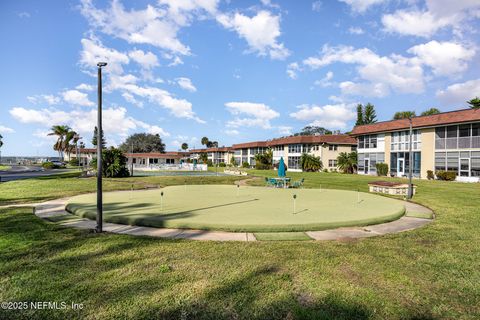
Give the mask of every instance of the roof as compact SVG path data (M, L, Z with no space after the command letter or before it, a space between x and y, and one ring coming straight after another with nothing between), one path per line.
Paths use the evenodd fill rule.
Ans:
M234 149L239 149L257 147L267 147L268 145L267 141L256 141L254 142L250 142L237 144L233 144L231 148Z
M221 147L217 148L210 148L196 149L192 149L188 151L191 153L197 153L214 152L227 152L232 150L232 148L230 147Z
M167 152L163 153L153 152L151 153L127 153L126 155L127 157L131 157L144 158L142 157L149 158L180 158L185 156L189 154L185 152Z
M480 121L480 109L464 109L455 111L426 116L420 116L412 118L412 127L415 128L427 127L452 124L468 122ZM379 122L373 124L357 126L354 128L351 134L355 136L358 135L383 132L395 131L409 128L409 119L402 119L400 120L395 120Z
M95 148L81 148L79 149L81 153L96 153L97 151L97 149Z
M353 145L357 144L356 140L350 136L345 134L341 134L337 135L320 135L298 136L292 136L283 138L275 139L268 141L268 145L271 146L289 144L317 143L338 144L344 144Z

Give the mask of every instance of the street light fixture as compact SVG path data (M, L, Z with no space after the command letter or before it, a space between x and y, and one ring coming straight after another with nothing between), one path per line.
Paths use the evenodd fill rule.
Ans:
M411 116L408 118L409 122L409 174L408 172L409 177L408 192L407 199L409 199L410 200L413 196L412 174L413 172L413 162L412 143L412 136L413 132L412 125L412 118Z
M102 149L103 149L101 136L103 132L102 125L102 67L104 67L108 64L105 62L97 62L98 72L98 101L97 124L97 188L97 201L96 232L100 234L103 230L103 210L102 187Z

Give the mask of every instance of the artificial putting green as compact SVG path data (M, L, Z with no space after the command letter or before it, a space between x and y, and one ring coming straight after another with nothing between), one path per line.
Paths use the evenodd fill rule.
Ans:
M142 191L127 191L104 193L104 221L109 222L142 226L232 231L265 232L308 231L320 230L348 226L357 226L381 223L398 219L404 214L405 210L401 201L366 193L359 193L352 191L325 189L277 189L273 188L224 185L187 185L183 186L171 186L161 189ZM95 219L96 213L96 194L87 194L73 197L67 205L67 210L80 216ZM294 213L293 197L295 193L297 197ZM161 192L163 192L163 205L161 199Z

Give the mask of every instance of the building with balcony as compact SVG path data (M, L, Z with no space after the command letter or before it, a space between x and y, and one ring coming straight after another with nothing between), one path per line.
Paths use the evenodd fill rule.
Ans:
M426 116L412 117L412 149L413 157L412 170L415 177L426 178L429 170L433 171L446 170L457 172L457 181L478 181L480 176L480 110L469 109L455 111ZM389 164L390 176L407 176L410 167L409 146L409 129L410 123L408 119L402 119L375 123L355 127L352 132L352 136L356 137L358 142L358 173L363 174L376 174L376 163L385 163Z

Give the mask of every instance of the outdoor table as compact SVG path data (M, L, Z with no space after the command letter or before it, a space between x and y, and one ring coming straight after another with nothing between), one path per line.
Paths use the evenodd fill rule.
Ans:
M278 178L271 178L276 181L275 182L276 187L280 187L287 188L289 183L291 179L287 177L280 177Z

